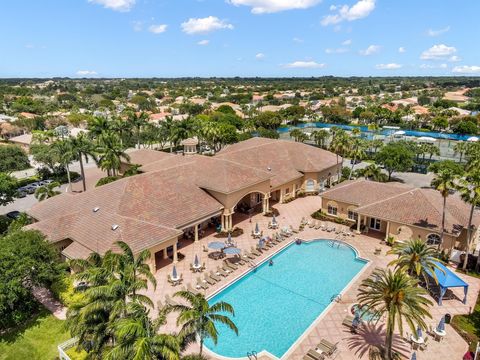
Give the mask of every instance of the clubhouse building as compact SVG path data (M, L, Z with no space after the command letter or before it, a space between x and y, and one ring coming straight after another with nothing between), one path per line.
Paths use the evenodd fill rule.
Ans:
M137 150L130 153L130 163L121 165L124 172L132 163L140 165L141 174L124 178L79 194L65 193L36 204L27 213L36 221L27 228L39 230L60 249L63 256L68 259L88 257L94 251L102 254L109 250L115 250L115 242L124 241L137 253L148 248L153 255L150 266L154 272L167 258L177 262L179 238L189 237L196 242L204 232L211 230L231 231L237 222L257 211L268 213L273 203L289 201L301 193L317 194L335 182L341 169L341 158L338 164L336 155L324 150L301 143L261 138L253 138L225 148L214 156L195 155L193 142L187 143L189 151L182 155L144 149Z

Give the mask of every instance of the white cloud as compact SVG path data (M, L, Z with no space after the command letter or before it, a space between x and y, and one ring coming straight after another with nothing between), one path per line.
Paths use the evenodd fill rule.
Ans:
M133 6L135 5L136 1L137 0L88 0L89 3L92 3L102 5L106 8L107 8L111 9L115 11L126 12L130 11Z
M437 64L439 65L433 64L421 64L419 67L422 69L444 69L448 68L448 65L445 63L441 63L443 64Z
M75 73L78 75L84 77L93 76L97 75L97 73L96 71L88 70L80 70Z
M380 46L378 45L371 45L366 48L367 49L361 50L359 51L360 55L367 56L377 53L380 49Z
M251 12L255 14L273 13L287 10L298 9L306 9L314 6L321 2L321 0L228 0L226 1L236 6L247 6L252 7Z
M218 30L225 29L234 29L233 25L228 23L224 20L221 20L217 17L213 16L209 16L204 18L191 18L181 24L182 30L186 33L190 35L197 34L203 34Z
M433 37L438 36L447 32L450 30L450 26L444 27L446 28L436 30L430 29L427 31L427 35Z
M265 54L261 53L257 53L255 56L255 57L257 60L261 60L265 58Z
M480 66L469 66L463 65L465 66L457 66L452 69L452 72L457 73L471 74L474 73L480 73Z
M422 53L420 57L423 60L444 60L452 57L455 52L457 51L455 47L448 46L444 44L437 44L428 49L423 52Z
M460 56L455 55L451 56L448 60L448 61L453 62L457 62L461 61L461 58L459 57Z
M293 40L294 42L299 43L303 43L304 41L303 39L296 37L294 37Z
M340 54L345 53L349 51L349 49L345 48L327 48L326 50L325 48L325 53L330 54Z
M134 31L139 32L143 30L143 22L141 21L133 21L132 23L133 29Z
M208 45L210 41L206 39L202 40L196 43L199 45L204 46Z
M323 17L321 24L325 26L337 24L343 21L352 21L364 18L368 16L375 8L375 4L376 0L360 0L352 6L345 5L338 7L330 7L330 10L334 11L338 10L337 14L328 15Z
M163 33L167 30L167 26L169 25L163 24L159 24L157 25L152 25L149 27L149 31L155 34L158 34Z
M374 67L376 67L376 69L385 70L394 70L402 68L404 66L401 64L393 63L389 63L387 64L378 64Z
M345 46L348 46L352 44L352 40L350 39L343 41L341 44Z
M290 68L295 68L314 69L318 69L326 67L324 63L318 63L314 61L295 61L291 63L285 65L285 67Z
M406 51L407 50L403 47L399 47L398 50L399 53L405 53Z

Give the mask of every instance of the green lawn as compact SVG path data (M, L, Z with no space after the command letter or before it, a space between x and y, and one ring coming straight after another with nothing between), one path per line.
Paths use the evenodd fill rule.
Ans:
M58 345L70 338L69 334L64 328L64 321L58 320L47 310L43 308L39 314L38 314L29 322L15 331L0 337L0 360L15 360L19 359L34 360L52 360L56 358L58 354L57 349Z
M451 326L452 325L457 331L470 345L470 350L475 350L477 342L479 342L480 338L480 297L478 297L475 307L470 315L457 315L453 317Z

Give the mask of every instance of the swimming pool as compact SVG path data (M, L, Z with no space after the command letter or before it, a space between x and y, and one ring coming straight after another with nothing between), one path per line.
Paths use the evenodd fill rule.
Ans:
M217 346L210 340L204 342L207 348L220 355L233 358L246 357L248 352L265 350L280 358L327 307L335 296L340 293L368 262L358 258L355 249L345 244L331 247L331 241L319 240L297 245L293 243L272 257L273 266L269 266L267 261L210 299L209 303L225 301L231 304L235 310L234 321L239 330L239 336L222 325L217 325L220 333Z

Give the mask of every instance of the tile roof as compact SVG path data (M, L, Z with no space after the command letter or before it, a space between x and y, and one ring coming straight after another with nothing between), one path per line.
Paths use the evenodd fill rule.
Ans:
M400 183L394 182L384 183L360 179L358 180L346 181L322 193L322 197L332 200L360 206L364 206L401 194L414 188Z

